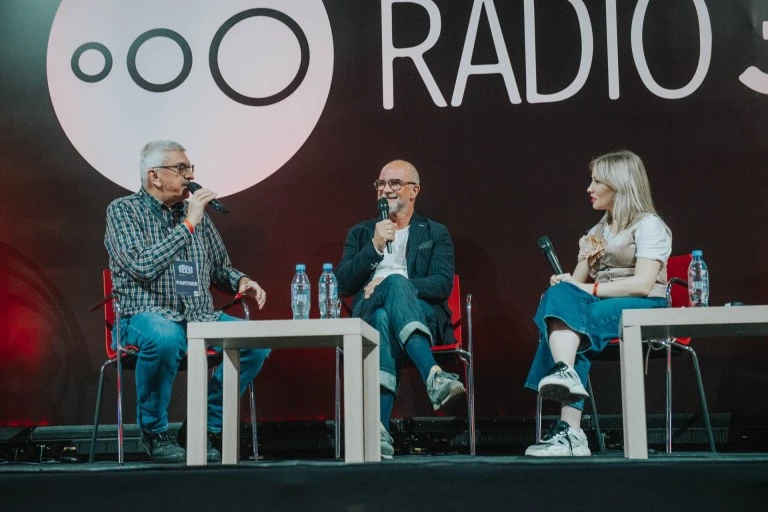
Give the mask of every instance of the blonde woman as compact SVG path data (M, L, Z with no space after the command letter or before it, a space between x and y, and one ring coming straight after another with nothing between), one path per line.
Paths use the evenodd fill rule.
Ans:
M534 320L540 331L539 346L524 386L538 392L543 398L561 403L561 416L540 442L529 447L525 455L538 456L586 456L591 454L585 434L580 427L584 399L588 397L585 385L592 358L601 352L610 341L619 336L619 322L623 309L664 307L667 278L666 263L671 251L672 236L670 230L656 213L645 168L639 157L630 151L618 151L601 156L590 162L591 182L587 190L594 210L605 211L602 219L579 240L578 264L572 274L568 273L550 276L550 287L543 295Z

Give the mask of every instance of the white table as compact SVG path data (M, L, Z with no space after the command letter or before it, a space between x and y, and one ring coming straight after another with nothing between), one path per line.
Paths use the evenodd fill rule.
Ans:
M690 308L641 309L623 310L621 328L620 359L624 442L624 450L625 458L636 459L648 459L642 347L642 340L647 339L675 337L685 337L700 338L705 337L768 336L768 306L753 306Z
M379 406L379 333L359 318L339 319L246 321L238 322L190 322L187 327L188 343L187 430L187 465L205 465L207 461L207 408L208 384L206 346L217 346L223 348L223 409L222 464L237 464L239 457L239 348L273 348L277 349L298 348L341 347L344 352L345 462L380 461ZM301 368L297 365L297 374L301 376Z

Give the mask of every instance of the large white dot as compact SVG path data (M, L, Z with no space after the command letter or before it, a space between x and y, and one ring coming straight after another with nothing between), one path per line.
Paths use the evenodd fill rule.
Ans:
M333 75L333 34L323 0L260 0L257 7L276 11L296 22L305 35L309 46L308 69L301 83L284 99L266 106L247 106L232 99L219 88L210 72L209 53L214 36L229 19L254 9L254 0L190 2L186 0L62 0L51 28L47 53L47 71L49 91L54 110L67 137L86 161L107 178L131 191L140 189L139 150L151 139L173 139L184 145L196 167L196 180L225 197L263 181L290 160L311 134L325 107ZM227 31L218 50L219 70L229 86L240 94L255 98L266 98L282 92L296 78L302 57L299 43L292 29L283 22L265 15L242 19ZM141 35L156 28L176 31L188 44L193 58L189 75L171 91L155 92L142 88L129 76L127 59L129 50ZM142 80L159 86L177 79L184 65L183 51L177 42L165 36L148 39L139 46L134 63ZM72 70L71 61L77 49L87 42L103 44L111 54L114 63L108 76L97 82L82 81ZM104 56L90 49L79 56L79 67L86 75L97 75L104 69ZM244 166L243 154L254 156Z

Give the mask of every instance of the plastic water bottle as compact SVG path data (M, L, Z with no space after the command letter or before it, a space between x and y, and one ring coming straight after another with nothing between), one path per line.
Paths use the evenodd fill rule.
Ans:
M293 319L308 319L310 307L311 286L306 272L306 268L304 264L296 264L296 273L291 284L291 303Z
M703 259L701 250L694 250L691 257L693 257L688 269L688 290L690 303L690 307L707 307L709 298L709 282L708 269Z
M320 312L320 318L338 318L338 287L337 280L333 272L333 267L331 263L324 263L322 273L319 280L318 291L318 304Z

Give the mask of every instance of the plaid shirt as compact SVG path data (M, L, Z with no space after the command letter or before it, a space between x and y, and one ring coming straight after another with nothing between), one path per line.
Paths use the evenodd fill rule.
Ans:
M108 206L105 245L109 255L109 266L112 273L114 291L120 298L123 315L127 317L142 312L156 312L173 321L215 321L221 313L214 311L210 285L229 293L235 293L239 281L245 274L233 268L219 234L209 217L205 215L192 234L183 222L187 209L186 201L169 208L142 189L138 193L115 200ZM198 296L178 296L174 289L173 262L178 260L197 262L201 292Z

